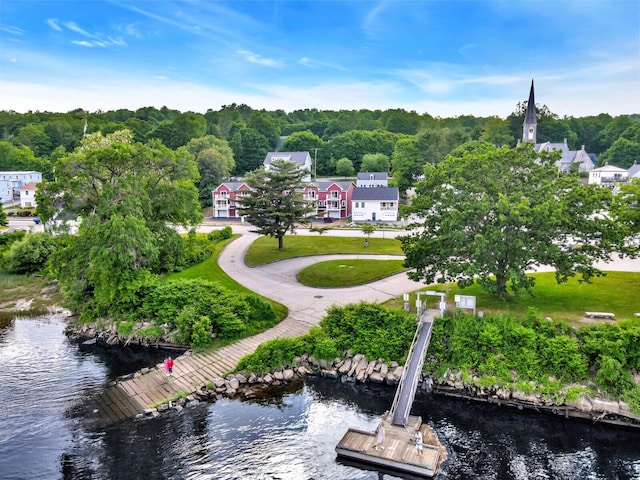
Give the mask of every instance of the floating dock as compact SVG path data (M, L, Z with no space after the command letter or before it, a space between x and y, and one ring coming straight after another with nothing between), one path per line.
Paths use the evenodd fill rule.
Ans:
M430 342L434 319L441 312L420 308L418 315L418 323L405 366L391 409L382 419L385 425L384 449L376 450L377 433L354 429L349 429L335 448L338 456L349 461L362 463L365 467L396 471L426 477L436 476L440 464L446 457L446 453L433 430L422 422L422 418L409 415L418 385L426 352ZM414 442L416 430L422 431L423 441L422 455L419 455Z
M427 426L422 424L422 418L411 416L406 427L393 425L385 421L385 432L384 449L375 450L377 439L376 433L349 428L336 447L338 457L385 469L401 472L424 477L432 477L436 475L441 461L441 446L429 444L429 440L434 436L433 431ZM422 431L424 440L422 456L419 455L414 442L414 436L417 429Z

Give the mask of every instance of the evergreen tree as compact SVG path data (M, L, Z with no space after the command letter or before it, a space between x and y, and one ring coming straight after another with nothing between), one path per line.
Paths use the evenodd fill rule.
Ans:
M246 216L249 222L257 228L253 231L261 235L265 235L278 239L278 249L283 249L283 238L287 231L293 231L295 223L305 223L307 215L311 212L311 207L301 196L300 191L303 187L302 179L309 173L306 169L300 168L296 163L282 160L275 160L270 165L269 169L258 169L248 174L245 181L252 189L248 196L241 198L242 202L239 209L240 214Z

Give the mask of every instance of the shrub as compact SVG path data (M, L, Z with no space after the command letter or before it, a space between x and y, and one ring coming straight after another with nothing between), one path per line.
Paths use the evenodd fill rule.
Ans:
M335 341L326 334L321 328L315 326L310 329L309 334L304 338L308 346L306 350L308 353L319 359L331 360L337 357L341 356L341 352L337 349Z
M266 342L258 346L254 353L241 358L236 368L236 371L245 371L260 374L275 371L287 366L292 366L294 362L294 358L303 354L306 346L303 337L285 339L279 338Z
M634 386L633 381L629 372L624 370L621 363L616 359L606 355L602 355L599 361L599 368L596 377L598 383L605 387L610 391L614 393L621 393L632 388Z
M388 309L378 304L362 303L356 305L352 304L342 307L331 307L320 324L325 333L335 341L336 348L341 351L349 349L362 354L369 358L382 358L388 361L404 362L410 346L416 327L415 316L402 310L394 309Z
M129 336L133 333L133 329L134 323L133 321L122 321L118 323L117 328L117 332L118 336L124 337Z
M197 320L195 321L192 327L191 347L195 349L202 349L211 345L213 341L211 334L212 327L210 319L206 316L202 316Z
M18 274L26 274L38 272L43 270L50 255L55 251L56 247L55 239L52 235L45 233L37 233L26 236L23 240L13 243L8 251L4 256L4 267L9 273Z
M213 230L208 234L208 238L210 241L217 242L231 238L232 234L232 229L230 226L226 226L219 230Z

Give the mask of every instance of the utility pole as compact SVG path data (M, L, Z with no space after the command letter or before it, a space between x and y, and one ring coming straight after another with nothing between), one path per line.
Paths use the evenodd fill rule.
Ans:
M314 181L317 181L317 151L322 148L317 147L315 148L314 149Z

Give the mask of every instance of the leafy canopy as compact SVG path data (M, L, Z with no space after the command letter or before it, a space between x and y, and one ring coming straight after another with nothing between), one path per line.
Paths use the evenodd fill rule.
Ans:
M562 282L579 273L585 282L602 273L593 267L594 260L608 260L612 248L620 241L621 229L606 216L598 213L612 201L610 191L591 185L581 185L576 175L559 176L555 162L558 152L535 152L530 143L514 149L492 147L485 144L483 148L462 152L461 156L449 155L440 165L425 165L425 180L416 187L417 194L407 212L419 219L413 226L413 232L401 238L407 267L416 269L409 273L410 278L428 283L456 281L461 288L477 282L488 292L501 296L524 289L529 291L536 281L526 273L539 265L553 265L556 269L556 281ZM561 246L569 241L580 244L582 248L566 249ZM601 237L599 242L590 241L594 234Z
M60 159L55 167L56 181L43 183L37 195L39 213L45 223L54 224L61 215L80 219L78 234L65 240L51 258L51 267L72 307L79 309L88 303L93 304L98 315L127 308L139 287L150 281L152 274L162 270L159 260L167 257L167 247L175 254L175 245L182 240L170 225L190 226L200 223L201 215L194 183L198 178L198 172L192 155L184 148L172 151L156 140L146 145L130 143L131 135L116 132L103 138L89 136L77 151Z

